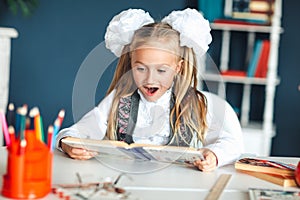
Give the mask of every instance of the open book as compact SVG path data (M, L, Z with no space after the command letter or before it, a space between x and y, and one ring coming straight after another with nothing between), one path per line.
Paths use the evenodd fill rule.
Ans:
M139 144L135 143L129 144L121 141L101 140L86 139L80 138L74 138L68 137L61 140L64 143L73 147L82 148L92 151L98 152L100 156L116 156L128 159L151 160L155 161L166 162L184 163L191 164L196 160L204 160L202 153L196 149L187 147L171 146L163 146L144 144Z

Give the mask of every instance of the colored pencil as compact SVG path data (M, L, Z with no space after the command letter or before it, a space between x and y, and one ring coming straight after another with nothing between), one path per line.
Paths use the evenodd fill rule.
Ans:
M8 126L15 126L15 107L13 103L9 103L8 107L7 116L7 122Z
M1 147L4 143L4 141L3 134L4 136L2 128L2 123L0 119L0 145Z
M19 134L20 141L24 139L25 137L26 121L27 109L28 109L27 105L25 105L17 109L17 113L19 114L20 118L20 136Z
M39 115L40 121L40 130L41 134L40 132L41 137L41 141L46 142L45 138L44 129L43 123L43 119L41 115Z
M10 136L11 144L8 148L8 152L9 151L14 154L17 152L18 146L20 144L18 144L16 139L15 130L13 126L9 126L8 129L8 131Z
M2 128L4 136L5 142L7 146L10 146L11 143L8 131L8 128L4 112L1 108L0 111L0 115L2 126Z
M40 113L38 107L35 107L31 109L29 116L33 118L34 118L34 129L36 134L36 138L40 140L40 141L44 141L43 139L41 122L41 118Z
M52 145L53 147L52 142L53 142L55 141L52 141L53 133L53 126L51 125L49 125L48 130L48 132L47 145L51 152L52 148Z
M19 150L19 155L24 155L25 153L25 149L27 145L27 143L25 139L23 139L20 141Z
M54 124L54 128L52 138L52 147L54 150L55 146L55 144L54 146L56 139L56 137L59 131L59 129L60 129L65 116L65 109L64 111L63 109L59 111L58 116L55 121Z
M16 138L15 137L15 130L13 126L9 126L8 129L10 140L12 145L13 144L14 144Z

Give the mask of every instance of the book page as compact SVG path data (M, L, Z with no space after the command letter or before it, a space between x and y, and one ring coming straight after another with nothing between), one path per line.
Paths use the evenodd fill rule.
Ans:
M157 161L166 162L185 163L191 164L196 160L200 160L198 159L204 160L204 158L201 152L196 150L185 147L169 146L158 146L156 147L146 147L142 148L145 149L148 153L151 156Z
M82 148L92 151L98 152L100 154L96 157L107 156L117 156L125 158L145 160L151 160L163 162L176 163L185 163L192 164L196 160L205 160L201 152L191 148L186 147L170 146L160 146L156 145L142 144L135 143L128 145L127 143L120 141L100 140L73 138L70 137L62 139L62 142L73 147Z
M86 149L92 151L97 152L100 154L96 156L98 157L115 156L124 158L129 159L134 159L137 157L134 155L130 154L130 152L121 150L119 149L127 149L125 148L130 146L126 143L117 141L103 140L82 139L80 138L65 138L60 141L68 145L73 147Z

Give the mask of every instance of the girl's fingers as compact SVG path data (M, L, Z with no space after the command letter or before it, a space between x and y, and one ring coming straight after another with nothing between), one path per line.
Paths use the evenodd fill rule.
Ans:
M85 150L87 149L78 148L74 148L68 145L62 145L62 147L63 151L67 153L70 157L74 159L85 160L92 158L98 154L95 152Z
M214 153L211 151L207 149L203 150L203 153L205 160L198 160L194 162L194 165L199 169L202 171L209 172L207 171L212 171L216 168L217 164L217 159Z

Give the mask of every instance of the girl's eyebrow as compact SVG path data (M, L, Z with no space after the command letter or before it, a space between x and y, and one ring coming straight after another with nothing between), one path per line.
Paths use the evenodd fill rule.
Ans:
M161 67L166 66L171 66L168 64L163 63L157 64L150 64L148 65L140 61L135 61L134 64L140 64L147 67L152 66L157 66Z

